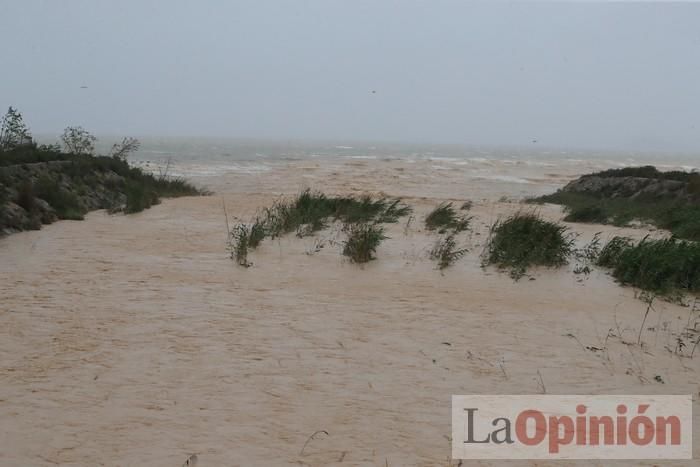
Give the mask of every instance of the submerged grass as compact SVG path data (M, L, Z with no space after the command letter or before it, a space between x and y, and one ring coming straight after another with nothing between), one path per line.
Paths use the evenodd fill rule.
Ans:
M425 221L426 228L429 230L436 230L440 233L445 233L449 230L457 233L468 229L471 218L464 216L459 216L451 202L443 202L427 215Z
M384 229L380 225L372 223L353 223L345 225L344 229L347 233L348 237L344 244L342 253L355 263L365 263L375 259L376 250L381 242L387 238L384 234Z
M622 283L634 286L647 291L663 294L682 293L700 293L700 243L678 240L673 238L656 240L645 238L635 244L631 239L623 237L614 237L602 250L597 262L599 266L611 268L613 276Z
M455 234L451 233L437 241L430 253L431 260L437 260L439 269L442 270L450 266L465 255L469 251L465 248L461 249L457 248L457 243L455 239Z
M557 267L566 264L569 258L574 252L574 236L567 232L567 228L559 224L544 220L537 213L524 213L520 212L504 220L499 220L491 227L488 242L486 246L484 262L510 271L511 277L517 280L522 277L530 266L542 266Z

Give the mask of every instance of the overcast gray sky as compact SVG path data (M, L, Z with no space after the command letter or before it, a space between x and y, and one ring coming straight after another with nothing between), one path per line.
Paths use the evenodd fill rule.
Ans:
M539 144L558 147L700 151L700 4L642 3L475 3L463 1L313 0L265 1L79 0L1 0L0 106L18 106L35 133L58 133L67 125L79 124L98 134L213 136L268 138L302 138L513 145Z

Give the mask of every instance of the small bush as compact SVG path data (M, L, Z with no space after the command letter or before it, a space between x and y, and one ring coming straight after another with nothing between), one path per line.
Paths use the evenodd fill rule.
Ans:
M36 196L33 183L28 180L24 180L17 188L17 196L15 202L27 212L30 213L35 212L37 208L36 203Z
M574 236L566 232L567 228L559 224L544 220L539 215L532 213L518 213L503 221L499 220L491 227L489 239L485 251L485 264L495 264L500 268L510 270L511 277L517 280L524 275L529 267L538 265L556 267L566 264L574 251Z
M150 187L141 183L129 181L126 185L125 189L126 201L124 212L128 214L140 212L151 207L152 206L159 203L159 198L157 193Z
M465 248L461 249L457 249L457 246L454 232L437 241L430 253L430 257L438 262L439 269L442 270L448 267L465 255L469 251Z
M666 294L677 292L700 292L700 243L683 241L672 239L653 240L646 237L635 245L631 240L621 237L615 237L604 247L598 261L599 265L612 268L612 275L624 284L632 285L651 292Z
M83 220L85 211L76 194L65 189L61 186L57 179L46 177L40 177L36 184L36 196L44 200L55 210L56 214L59 219L74 220Z
M349 257L352 262L359 263L365 263L375 259L376 249L383 240L387 238L384 234L384 229L380 226L376 224L347 224L345 227L348 237L344 245L342 254Z
M564 219L564 221L569 222L594 223L603 223L607 222L607 216L603 208L598 205L592 205L588 206L583 206L572 208Z
M454 232L460 232L467 229L471 218L458 216L451 202L446 202L441 204L428 214L425 220L425 225L428 230L438 230L439 233L444 233L451 229Z
M632 246L632 240L626 237L616 236L606 244L601 251L596 262L597 265L604 267L613 267L618 264L620 256L624 251Z
M700 197L700 173L693 173L688 182L688 190L690 194L697 198Z

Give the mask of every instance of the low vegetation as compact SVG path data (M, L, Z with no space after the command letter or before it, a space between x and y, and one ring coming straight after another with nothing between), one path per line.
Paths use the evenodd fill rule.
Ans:
M248 256L249 248L251 248L251 230L246 224L238 224L230 233L230 238L229 245L231 256L240 266L247 267L253 265L248 260Z
M76 220L82 220L84 217L84 209L80 202L78 195L74 192L67 189L62 186L57 179L46 176L41 176L34 184L33 188L35 197L44 200L54 209L55 213L59 219Z
M689 240L700 241L700 205L681 200L659 199L638 199L632 200L624 198L614 199L602 199L588 194L576 193L558 193L540 198L540 200L564 205L567 213L564 220L568 222L575 222L609 224L620 226L627 226L633 221L645 222L670 231L676 237Z
M58 219L81 220L88 211L96 209L106 209L112 212L136 213L159 203L161 197L173 197L203 194L200 190L182 179L170 177L166 174L155 176L127 163L128 156L139 148L139 141L133 138L125 138L119 143L113 145L109 156L94 155L95 137L81 127L67 127L62 136L63 148L59 145L37 145L32 139L28 128L17 110L11 107L0 121L0 234L14 231L39 228Z
M459 216L451 202L443 202L426 216L425 221L426 228L431 231L436 230L440 233L445 233L449 231L457 233L468 229L471 218L466 216ZM465 208L466 204L462 206L462 210L467 210L471 205Z
M563 205L567 213L564 221L609 224L624 227L634 221L648 223L670 231L676 237L689 240L700 241L700 173L679 171L661 172L652 166L608 170L584 176L553 194L537 198L534 202L545 202Z
M366 263L374 259L376 250L381 242L386 238L383 227L374 223L354 223L345 225L344 229L348 236L344 244L342 254L347 257L354 263Z
M461 258L469 251L465 248L458 248L454 232L439 239L430 252L430 259L437 261L439 269L443 270L448 267Z
M352 197L329 197L322 193L313 191L307 189L291 200L280 200L276 202L269 208L265 208L258 221L267 236L275 238L288 233L295 232L299 237L303 237L326 228L330 222L338 220L347 223L377 222L382 223L396 223L400 217L407 215L411 212L411 208L405 205L398 199L374 198L369 195L365 195L358 198Z
M677 171L668 171L664 172L660 171L654 166L648 165L649 166L631 167L627 167L614 169L610 169L591 174L585 175L581 178L591 177L610 178L618 178L629 177L686 182L700 180L700 173L695 172Z
M614 277L624 284L634 286L644 290L660 294L689 293L700 293L700 244L695 242L672 239L653 239L645 238L636 243L626 237L613 237L601 251L597 261L598 266L610 268Z
M522 277L531 266L540 266L557 267L566 264L569 258L575 251L573 234L569 234L565 226L542 219L537 213L524 213L520 212L503 220L499 220L491 227L489 237L484 254L484 264L491 265L510 271L510 276L517 280Z
M265 238L277 238L293 232L299 237L305 237L327 228L335 221L345 223L344 231L348 233L350 246L348 251L352 260L356 262L365 262L370 260L375 250L371 247L366 254L364 246L370 247L381 235L375 235L382 230L379 224L396 222L413 211L399 199L377 198L367 195L358 197L346 196L328 196L323 193L307 189L291 199L280 199L270 207L263 209L250 225L246 225L249 234L244 237L232 236L233 250L239 237L246 240L246 249L256 249Z

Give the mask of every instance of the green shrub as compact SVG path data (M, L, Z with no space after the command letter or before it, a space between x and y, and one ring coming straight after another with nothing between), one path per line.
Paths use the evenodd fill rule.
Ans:
M458 250L455 238L455 234L452 233L437 241L430 253L430 257L438 262L439 269L442 270L448 267L465 255L469 251L465 248Z
M566 264L574 251L574 235L567 233L567 228L559 224L544 220L538 215L534 213L518 213L504 220L498 220L491 228L485 251L485 264L494 264L500 268L509 270L512 277L517 280L524 275L529 267L537 265L555 267Z
M651 292L666 294L678 291L695 293L700 292L700 243L670 239L654 240L646 238L635 244L627 238L615 237L603 248L598 264L612 269L613 276L624 284L632 285Z
M586 206L581 206L570 209L568 214L564 219L564 221L569 222L594 223L604 223L608 220L605 211L601 205L588 205Z
M688 192L696 198L700 198L700 173L694 172L688 182Z
M155 204L159 204L159 199L158 194L151 186L133 181L128 181L125 188L126 202L124 212L128 214L140 212L151 207Z
M444 233L451 229L454 232L460 232L467 229L471 218L458 216L451 202L442 203L427 215L425 221L426 228L429 230L438 230L439 233Z
M651 194L641 194L637 196L619 196L622 188L618 187L617 193L611 193L605 189L592 193L573 192L561 190L529 201L537 203L552 203L564 206L567 214L564 220L571 222L590 222L625 226L635 220L649 223L672 232L674 236L689 240L700 241L700 175L696 172L673 171L661 172L652 166L644 166L609 170L580 177L636 177L660 180L670 180L686 183L685 190L680 192Z
M63 188L57 180L46 176L39 178L36 184L36 196L44 200L55 210L56 214L59 219L76 220L83 220L85 211L76 194Z
M347 233L348 237L344 244L343 255L349 257L352 262L359 263L365 263L375 259L376 250L381 242L387 238L384 234L384 229L380 226L376 224L363 223L361 224L346 224L345 229Z
M606 244L600 252L596 262L597 265L605 267L613 267L618 263L622 252L632 246L632 240L626 237L616 236Z
M694 176L694 172L676 171L669 171L665 172L659 171L655 166L641 166L639 167L627 167L615 169L611 169L591 174L584 175L583 177L591 177L593 176L605 178L622 177L631 177L674 181L687 182Z
M17 186L17 196L14 202L21 207L27 212L30 213L35 212L37 208L36 203L36 196L33 183L29 180L25 180Z

